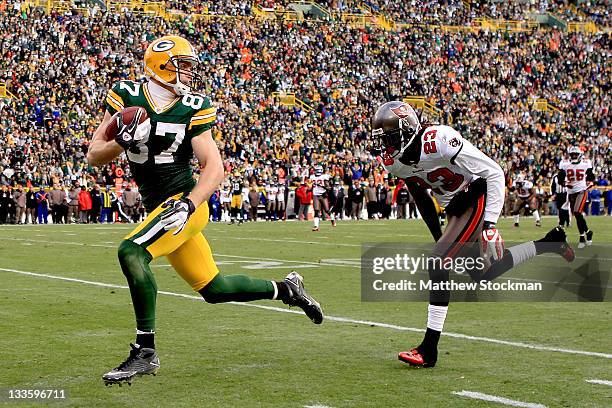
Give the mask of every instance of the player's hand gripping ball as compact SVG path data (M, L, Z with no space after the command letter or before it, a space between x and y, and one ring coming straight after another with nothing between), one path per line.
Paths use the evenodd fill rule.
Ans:
M150 130L150 126L145 126L150 123L146 110L142 107L134 106L126 108L119 112L115 113L111 119L106 131L106 136L107 140L114 140L126 150L129 150L137 145L144 137L146 133Z

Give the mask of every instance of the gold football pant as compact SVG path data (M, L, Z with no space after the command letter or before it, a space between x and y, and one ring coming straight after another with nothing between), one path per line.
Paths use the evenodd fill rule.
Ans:
M178 235L173 235L174 230L165 231L160 222L160 214L164 209L161 204L151 212L143 222L124 238L146 249L154 260L165 255L175 270L195 291L199 291L215 278L219 271L213 258L211 249L202 232L209 220L209 212L208 205L205 201L196 210L189 219L184 229ZM183 194L181 193L170 197L178 200Z

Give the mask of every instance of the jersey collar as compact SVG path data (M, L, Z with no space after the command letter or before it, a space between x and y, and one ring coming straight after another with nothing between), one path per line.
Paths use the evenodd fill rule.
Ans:
M171 108L179 101L180 97L177 97L172 101L166 105L161 107L157 106L154 101L149 90L149 83L145 83L143 86L143 92L148 103L154 112L158 114L165 112Z

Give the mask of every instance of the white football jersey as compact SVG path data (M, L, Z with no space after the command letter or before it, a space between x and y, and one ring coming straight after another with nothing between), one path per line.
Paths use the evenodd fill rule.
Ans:
M220 202L222 203L231 202L230 193L230 191L228 190L221 190L220 198Z
M565 185L567 188L569 194L574 194L587 190L586 173L588 169L592 168L592 164L590 160L584 159L577 164L572 163L568 160L564 160L560 162L559 167L560 169L565 171L566 175L565 180Z
M331 175L327 174L323 174L320 176L316 176L314 175L310 176L310 180L312 180L313 184L313 194L317 196L321 196L325 194L326 193L325 182L329 180Z
M413 182L427 189L431 189L438 203L443 207L447 206L455 195L466 189L469 184L478 178L484 178L487 182L486 205L484 219L490 222L496 222L502 210L504 202L504 189L505 183L504 174L499 165L476 148L451 127L443 125L428 126L421 135L421 153L419 162L415 165L406 165L399 161L400 154L392 156L384 152L382 159L385 169L394 175L403 178L408 182Z
M277 196L277 201L280 202L284 202L285 188L285 186L278 186L277 189L278 189Z
M522 180L524 181L514 181L513 186L516 190L517 196L520 198L527 198L531 195L531 191L533 187L534 186L532 182L527 180Z
M274 201L276 200L276 196L275 187L273 187L268 185L265 187L266 197L268 201Z

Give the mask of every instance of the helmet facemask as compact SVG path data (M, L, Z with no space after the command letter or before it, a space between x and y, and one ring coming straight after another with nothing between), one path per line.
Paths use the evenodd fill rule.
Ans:
M582 152L579 148L575 147L573 147L569 149L568 153L570 158L570 162L574 164L578 164L581 161L582 157Z
M175 83L168 83L178 95L186 95L194 89L199 89L202 82L202 77L195 69L199 63L199 58L189 55L176 55L169 58L169 63L164 65L162 69L175 73ZM183 83L181 80L181 74L186 75L190 78L189 83ZM180 65L185 62L191 63L191 69L186 69Z
M376 150L379 154L384 150L393 157L403 153L414 143L421 129L420 121L413 109L408 104L396 102L388 102L378 109L372 122L372 145L373 155Z

